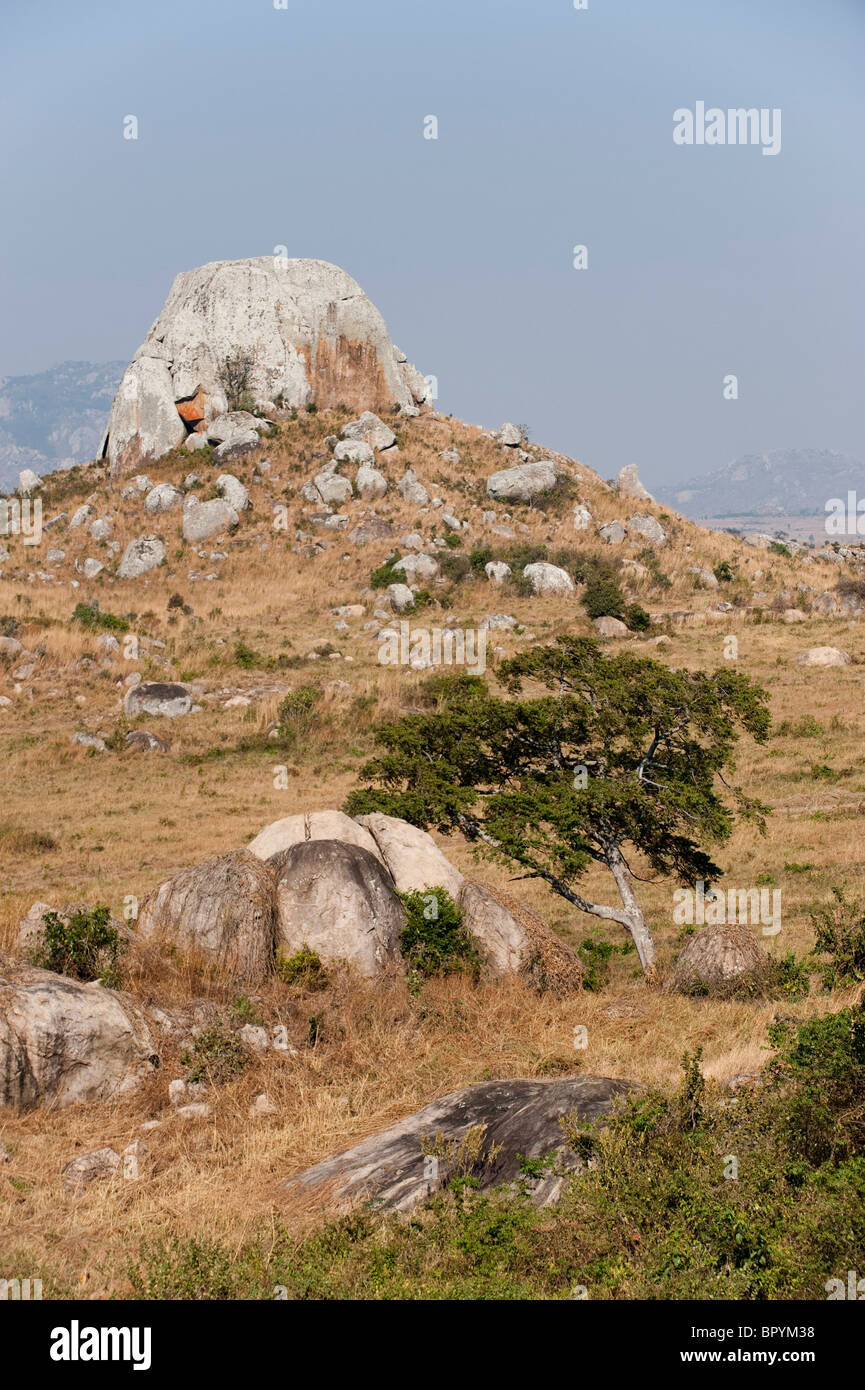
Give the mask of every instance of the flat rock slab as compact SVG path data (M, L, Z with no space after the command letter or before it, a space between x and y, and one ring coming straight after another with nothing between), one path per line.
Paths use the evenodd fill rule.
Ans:
M289 1179L282 1188L324 1189L323 1195L342 1204L371 1199L388 1208L408 1212L447 1183L457 1150L470 1131L482 1128L481 1154L472 1172L483 1190L515 1179L520 1175L520 1157L537 1158L554 1152L558 1159L548 1176L537 1182L533 1197L543 1206L557 1200L568 1172L581 1170L581 1160L567 1145L559 1118L574 1112L583 1123L607 1115L615 1097L630 1090L634 1083L600 1077L580 1077L546 1081L522 1079L481 1082L443 1097L391 1127ZM435 1167L428 1155L444 1150Z

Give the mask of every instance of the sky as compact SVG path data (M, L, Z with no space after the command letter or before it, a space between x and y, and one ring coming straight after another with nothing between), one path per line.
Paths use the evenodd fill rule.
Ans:
M533 440L575 456L607 478L632 461L649 487L710 472L738 455L782 448L830 448L865 459L863 265L865 261L865 0L591 0L579 11L572 0L166 0L118 4L116 0L2 0L4 42L0 68L0 184L5 194L0 237L0 375L33 373L60 361L130 359L159 311L176 272L210 261L275 253L334 261L354 276L383 314L393 337L423 373L438 378L438 409L484 426L527 423ZM758 145L674 143L674 112L705 107L780 110L781 149L769 156ZM138 139L123 138L128 116L138 120ZM587 267L574 268L576 246L587 247ZM438 139L423 137L434 115Z

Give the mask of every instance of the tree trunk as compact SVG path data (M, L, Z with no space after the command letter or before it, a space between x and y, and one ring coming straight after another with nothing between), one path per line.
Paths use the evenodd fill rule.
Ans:
M634 941L645 977L650 980L654 975L656 966L656 954L652 937L632 885L629 870L617 845L610 845L606 851L606 861L617 885L625 912L628 928Z

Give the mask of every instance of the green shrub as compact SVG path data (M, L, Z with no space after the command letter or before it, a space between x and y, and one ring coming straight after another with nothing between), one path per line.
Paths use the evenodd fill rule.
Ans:
M713 568L713 573L717 581L721 584L731 582L735 580L735 571L727 560L721 560Z
M476 975L480 966L480 959L473 943L462 923L462 912L446 890L440 887L432 887L421 891L399 894L407 916L407 923L400 936L400 948L405 958L419 975L427 977L463 970Z
M594 619L607 616L621 619L625 608L625 600L624 595L616 579L612 576L600 575L589 580L582 597L583 607L590 618Z
M317 953L304 943L299 951L288 957L279 957L277 961L277 975L286 984L300 987L310 992L316 992L326 989L329 983L329 976Z
M88 630L97 631L125 632L129 630L130 623L126 619L108 612L100 612L98 600L94 599L89 602L81 602L77 604L73 612L72 618Z
M647 631L651 626L651 616L637 603L632 603L626 607L622 616L627 627L632 631Z
M832 889L834 902L815 911L810 918L815 931L814 957L829 957L817 964L825 990L858 983L865 979L865 903L859 900L848 902L842 889L836 887Z
M194 1082L207 1082L213 1085L225 1084L241 1073L251 1062L251 1053L238 1034L229 1030L220 1022L201 1030L195 1039L192 1049L182 1055L181 1062L190 1069L189 1081Z
M300 734L308 732L317 722L318 714L317 707L323 695L320 687L305 685L296 688L287 694L279 705L277 717L281 727L286 733Z
M79 908L65 920L55 911L47 911L43 916L44 933L34 961L43 968L83 981L97 980L109 987L116 987L118 980L116 963L122 947L117 930L112 924L108 906L98 906L92 909Z
M370 577L370 587L374 589L383 589L394 583L405 583L405 574L401 571L397 571L393 567L400 557L398 552L393 552L382 564L373 571Z

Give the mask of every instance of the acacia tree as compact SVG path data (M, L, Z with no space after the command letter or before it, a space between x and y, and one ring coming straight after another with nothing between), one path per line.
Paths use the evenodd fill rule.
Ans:
M383 751L361 770L365 786L350 794L346 808L352 815L377 810L448 833L458 829L486 855L545 881L556 893L588 914L619 923L631 933L646 977L655 972L655 947L638 899L628 857L637 850L654 874L676 876L680 882L710 881L721 872L702 845L727 841L736 819L753 820L763 830L767 808L727 781L741 730L763 743L770 731L766 692L744 675L723 668L710 672L673 671L657 661L626 652L608 657L592 639L565 636L502 663L497 676L508 696L495 696L481 677L438 675L426 685L431 706L378 729L375 739ZM573 887L593 863L605 865L615 882L621 906L590 902Z

